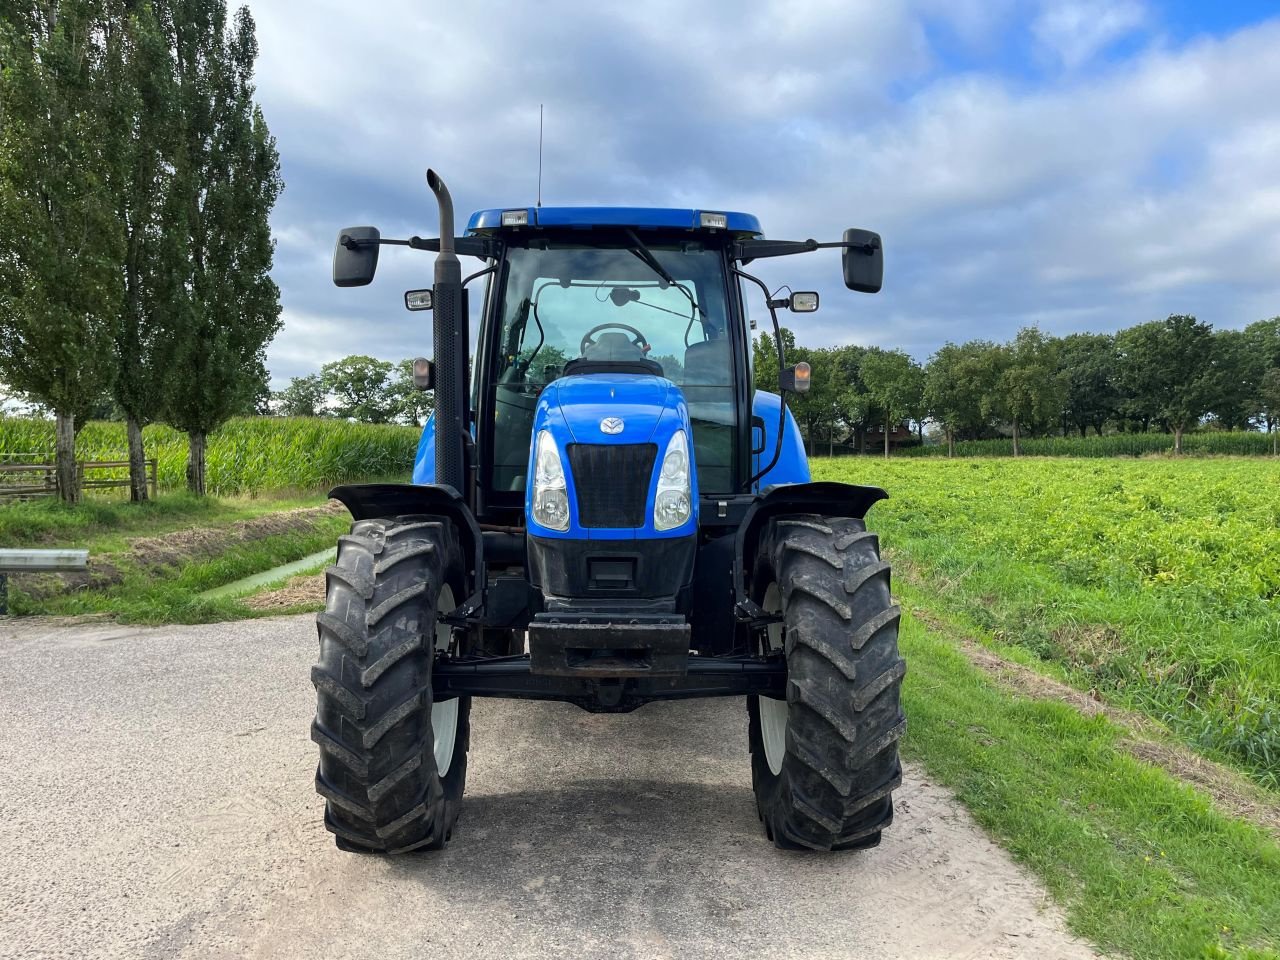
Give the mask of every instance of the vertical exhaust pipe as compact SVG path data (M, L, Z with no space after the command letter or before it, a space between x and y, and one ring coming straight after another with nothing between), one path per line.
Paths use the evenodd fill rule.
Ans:
M449 485L469 499L465 486L466 470L466 442L469 433L467 358L468 343L466 314L460 264L455 251L453 205L448 189L435 170L427 170L426 179L438 202L440 247L435 261L433 318L436 377L435 400L436 432L436 483Z

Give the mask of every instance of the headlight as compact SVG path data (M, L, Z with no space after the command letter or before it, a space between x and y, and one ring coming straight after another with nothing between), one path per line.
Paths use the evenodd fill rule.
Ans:
M654 508L654 522L656 531L669 530L680 526L688 521L692 514L692 506L688 447L684 431L679 429L672 437L663 456L658 482Z
M538 434L535 458L535 470L533 490L533 520L548 529L563 531L569 528L569 508L564 470L556 444L548 431L544 430Z

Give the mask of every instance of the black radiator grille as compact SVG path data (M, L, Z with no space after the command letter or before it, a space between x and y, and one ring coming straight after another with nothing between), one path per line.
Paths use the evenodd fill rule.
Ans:
M635 528L645 525L645 508L657 447L653 444L567 444L567 451L574 480L580 525L589 528Z

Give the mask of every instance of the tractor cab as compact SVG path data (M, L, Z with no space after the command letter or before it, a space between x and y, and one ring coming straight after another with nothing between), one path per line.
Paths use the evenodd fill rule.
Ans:
M410 483L343 486L332 491L357 520L331 568L326 612L320 615L321 661L313 674L318 696L319 790L329 801L326 822L347 849L399 851L444 845L455 820L465 774L467 717L473 696L564 700L592 711L627 712L653 700L740 695L748 696L753 779L767 833L779 846L842 850L873 845L891 818L901 724L896 609L889 598L888 569L861 519L883 490L813 481L786 397L809 389L808 365L787 366L777 311L812 312L819 304L816 292L777 297L745 268L754 260L839 248L848 289L878 292L883 268L880 236L858 229L833 242L768 240L750 214L692 209L525 207L480 210L455 237L451 198L439 176L427 172L440 209L440 238L388 240L371 226L344 229L335 248L334 279L338 287L369 283L384 244L436 252L433 286L405 293L409 310L433 310L434 358L414 361L415 383L435 392L435 411L424 429ZM780 393L754 390L747 299L763 300L773 327ZM477 282L479 327L472 356L470 285ZM464 278L458 257L476 258L481 266Z

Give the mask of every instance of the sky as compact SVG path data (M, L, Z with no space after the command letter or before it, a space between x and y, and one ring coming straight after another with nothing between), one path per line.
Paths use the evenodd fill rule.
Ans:
M821 292L820 312L786 317L803 345L860 344L902 348L922 361L946 341L1009 338L1029 324L1055 335L1117 329L1175 313L1192 313L1218 327L1238 327L1280 313L1280 2L1269 3L1118 0L842 0L448 3L419 0L249 0L259 36L258 97L280 153L285 190L272 217L285 326L267 351L274 387L355 352L390 360L431 353L430 315L404 311L403 292L431 284L431 254L385 247L371 287L337 290L330 279L333 238L346 225L377 224L384 236L437 235L436 209L423 176L430 165L445 177L461 221L472 209L532 205L537 192L539 104L544 110L543 204L681 206L755 213L770 238L837 240L847 226L877 230L885 239L885 285L878 296L850 293L842 286L838 250L753 264L766 283Z

